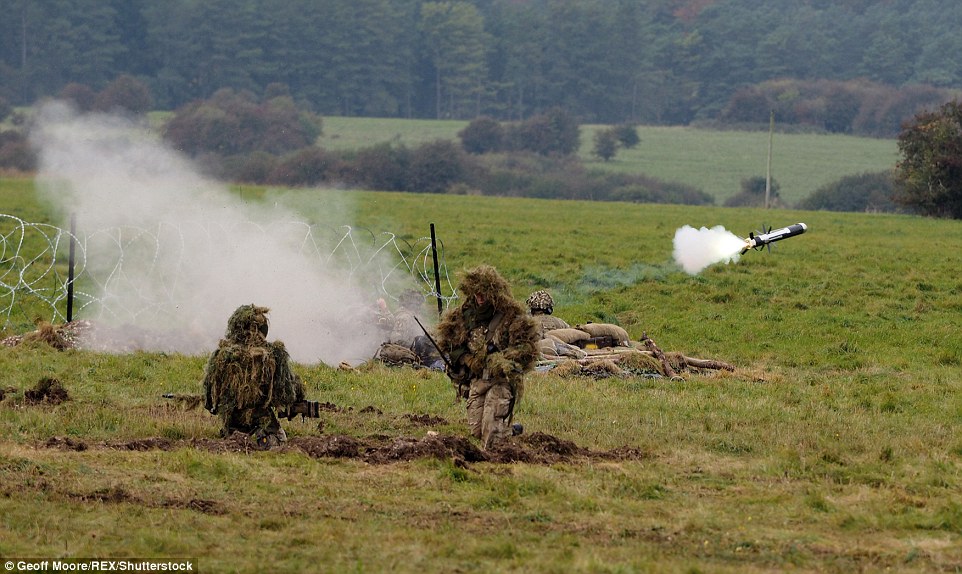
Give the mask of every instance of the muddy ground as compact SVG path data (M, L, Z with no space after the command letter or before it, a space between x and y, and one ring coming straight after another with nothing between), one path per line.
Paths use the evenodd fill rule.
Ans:
M533 464L549 464L606 460L638 460L650 458L650 454L636 448L626 446L607 451L594 451L548 434L537 432L512 438L496 448L484 452L470 439L464 436L441 434L429 431L425 437L396 437L382 436L354 437L343 435L332 435L295 437L269 452L301 452L313 458L334 458L355 459L371 464L386 464L424 458L449 459L459 466L482 462L501 464L517 462ZM262 450L246 434L236 433L225 439L206 439L173 440L157 437L124 441L112 441L92 443L68 437L50 437L42 447L73 451L81 451L100 448L135 451L161 450L166 451L182 448L193 448L218 453L250 453ZM424 417L428 415L407 415L413 418Z
M321 436L300 436L270 450L274 452L302 452L313 458L338 458L355 459L371 464L386 464L424 458L449 459L459 466L482 462L503 464L510 463L549 464L596 460L636 460L650 458L650 454L633 447L625 446L607 451L594 451L545 433L537 432L512 437L497 447L486 451L480 449L476 441L465 436L435 432L431 427L447 425L448 421L439 416L408 413L400 417L426 429L424 437L375 435L364 437L324 434L322 421L317 428ZM227 438L201 438L178 440L156 437L122 441L89 442L71 437L50 437L41 447L77 452L99 448L135 451L166 450L192 448L218 453L246 453L264 450L247 435L236 432ZM58 380L45 378L24 394L24 405L59 404L70 397ZM353 407L343 408L331 403L321 403L318 410L330 412L354 411ZM358 413L383 414L377 407L367 406Z

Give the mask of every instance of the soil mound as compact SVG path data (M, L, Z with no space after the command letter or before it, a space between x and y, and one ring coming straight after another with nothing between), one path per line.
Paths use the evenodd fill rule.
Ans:
M447 424L448 421L442 417L429 415L430 414L405 414L404 417L414 423L425 426L437 426Z
M46 403L44 404L58 405L65 401L69 400L68 393L59 380L54 378L45 377L41 379L34 388L24 392L25 403L32 405Z
M87 450L88 446L84 441L73 439L69 437L52 437L44 443L45 447L59 450L79 452Z

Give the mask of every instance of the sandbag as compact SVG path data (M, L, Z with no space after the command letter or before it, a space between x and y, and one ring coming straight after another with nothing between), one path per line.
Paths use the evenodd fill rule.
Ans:
M589 333L591 337L610 337L615 341L618 346L629 346L630 337L625 329L617 325L606 323L588 323L577 325L576 329Z
M549 355L556 356L557 354L555 350L555 341L549 338L544 338L538 341L538 348L539 352L543 355Z
M550 315L533 315L533 320L539 325L542 335L552 330L570 328L569 324L560 318Z
M396 344L388 343L383 343L374 357L389 365L414 364L419 364L420 361L417 355L410 349Z
M558 339L565 343L572 344L577 344L577 342L586 340L591 338L591 334L583 330L572 328L566 328L564 329L555 329L547 331L546 335L557 338Z
M566 343L559 339L549 335L539 341L539 349L542 355L554 357L568 357L578 359L586 357L587 353L576 346Z

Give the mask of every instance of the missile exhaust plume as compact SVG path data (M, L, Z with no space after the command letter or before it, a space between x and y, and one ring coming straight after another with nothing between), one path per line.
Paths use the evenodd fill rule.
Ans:
M686 225L676 231L673 242L674 246L673 256L676 262L681 266L683 270L691 275L696 275L709 266L718 263L737 262L746 243L746 239L740 238L720 225L710 228L702 227L698 229Z

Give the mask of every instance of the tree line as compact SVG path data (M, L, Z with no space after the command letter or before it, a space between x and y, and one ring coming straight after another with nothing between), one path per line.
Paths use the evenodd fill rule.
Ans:
M0 0L0 99L26 106L41 98L57 96L70 84L86 86L97 93L121 76L131 76L147 86L154 108L172 110L226 88L249 91L262 98L271 85L283 84L295 101L322 115L473 119L485 115L504 121L525 119L556 107L564 109L586 123L684 124L701 121L751 122L777 108L780 121L835 131L894 136L905 117L948 101L962 85L962 39L955 24L962 20L962 3L933 0L646 0L473 0L469 1L367 0Z

